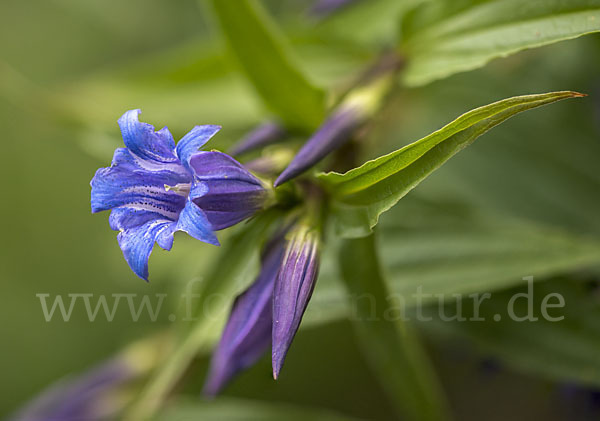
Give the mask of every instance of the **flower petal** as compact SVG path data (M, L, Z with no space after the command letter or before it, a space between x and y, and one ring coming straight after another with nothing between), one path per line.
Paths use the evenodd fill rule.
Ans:
M268 194L260 180L250 173L244 166L228 155L220 152L198 152L190 160L191 169L195 172L196 180L202 181L208 190L192 197L194 203L200 207L212 225L213 230L220 230L236 224L245 219L252 216L255 212L263 208Z
M173 233L174 221L163 219L155 219L138 226L121 231L118 235L118 241L127 262L135 274L147 281L148 279L148 260L153 248L155 242L160 237L162 245L169 245L169 237L172 237Z
M176 150L177 156L182 164L188 169L190 165L190 158L216 134L221 128L221 126L213 125L204 125L200 126L196 126L189 132L177 143Z
M138 116L141 112L141 109L127 111L118 121L126 147L134 154L141 158L158 162L176 162L177 158L174 153L175 143L172 136L166 127L156 132L151 124L139 122Z
M210 180L221 179L230 181L235 180L244 182L258 186L262 186L260 180L251 173L239 162L230 156L222 152L214 151L202 151L194 154L190 159L190 167L194 172L196 179L203 180Z
M272 310L272 295L274 283L283 254L283 247L279 246L271 249L264 258L260 274L252 285L235 300L232 310L218 346L213 355L209 372L204 388L203 393L210 396L214 396L240 371L254 364L267 350L271 342Z
M97 212L122 206L126 206L134 209L151 211L159 214L164 218L175 220L185 203L185 198L172 191L166 191L165 185L174 186L178 184L191 182L191 176L180 164L154 165L149 161L145 161L134 155L127 148L116 149L111 167L98 169L91 183L92 188L91 197L92 212Z
M220 245L218 240L213 231L211 224L204 213L193 201L194 197L199 197L207 192L207 186L203 183L197 183L192 186L184 208L179 216L176 227L176 231L183 231L187 233L191 236L201 241L218 246Z

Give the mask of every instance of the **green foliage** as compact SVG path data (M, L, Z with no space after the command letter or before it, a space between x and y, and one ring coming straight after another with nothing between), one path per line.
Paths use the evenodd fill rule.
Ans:
M256 0L246 0L226 1L212 0L211 4L220 23L223 32L242 69L269 108L291 127L302 129L313 129L320 124L324 116L325 97L323 92L311 84L301 73L293 63L290 52L280 32Z
M335 173L321 174L319 178L336 199L332 205L336 214L337 231L342 235L348 237L366 236L377 223L381 214L392 207L399 200L451 157L469 145L490 129L518 113L567 98L581 97L581 94L569 91L509 98L468 112L434 133L397 151L368 162L344 174Z
M445 406L445 401L436 377L416 334L411 328L398 319L393 320L386 317L392 307L398 305L391 299L378 261L374 235L359 239L345 240L340 250L341 275L345 282L350 297L357 300L356 312L352 317L360 346L384 387L390 399L407 418L413 420L441 420L448 419Z
M403 76L404 83L411 86L421 85L463 71L475 69L484 65L493 59L510 55L525 49L538 47L560 41L575 38L585 34L600 31L600 0L467 0L465 1L430 1L406 16L403 22L403 36L400 48L406 56L408 64Z
M283 419L291 421L304 421L308 419L318 421L352 421L352 418L321 409L315 409L304 406L275 403L262 403L252 400L226 398L211 402L198 402L198 400L182 400L169 404L165 411L155 418L156 421L174 421L200 419L230 421L279 421Z
M600 387L598 295L586 282L600 274L598 143L593 111L598 65L598 37L518 55L467 75L449 76L481 67L493 59L600 30L599 0L361 0L319 23L293 14L306 5L296 1L208 0L214 13L204 16L195 3L108 0L101 6L75 0L35 1L31 4L13 1L2 9L0 109L4 118L7 194L17 205L3 209L6 241L0 271L10 290L0 307L6 326L2 371L10 385L0 402L0 412L7 412L68 371L81 371L135 338L165 329L165 323L95 322L92 330L82 310L67 324L43 322L34 293L171 293L193 277L202 277L196 324L168 324L177 347L157 365L147 384L137 384L117 399L137 399L128 419L144 419L166 404L158 419L349 419L357 405L330 404L328 385L361 379L349 386L390 418L395 407L433 419L441 418L443 402L418 338L427 338L427 354L444 353L458 340L462 351L474 350L476 357L492 356L500 360L506 372L528 373L546 391L562 380ZM122 146L115 120L126 109L143 108L145 120L170 127L177 138L195 124L212 123L224 126L212 147L223 147L269 115L256 103L256 92L270 113L306 137L326 116L327 100L351 88L357 74L386 47L395 47L407 61L399 75L405 87L389 94L391 105L377 114L355 158L358 163L396 149L345 174L330 173L319 177L331 195L331 220L349 240L327 235L320 277L302 326L329 333L327 323L352 318L357 344L373 372L349 377L351 337L345 347L307 340L301 329L297 339L318 350L301 361L313 370L328 364L321 355L335 355L343 369L328 368L329 382L284 378L276 383L269 380L267 362L229 393L245 399L220 398L210 403L197 397L207 357L217 339L230 306L213 307L209 318L202 310L214 293L231 302L256 274L257 253L273 214L221 235L222 249L210 249L180 236L172 253L153 252L153 283L141 284L130 275L104 219L88 217L88 182L98 164L107 165L115 148ZM406 193L484 132L519 112L579 94L563 92L512 98L473 110L416 143L407 144L476 104L524 92L547 92L568 88L592 94L589 99L518 118L489 134L489 141L469 150L406 198ZM526 292L523 276L535 276L535 309L547 293L560 293L566 301L561 322L493 321L516 293ZM480 308L485 322L450 322L440 319L440 307L448 316L454 314L453 294L462 296L464 316L471 315L468 294L494 293ZM373 316L406 314L412 319L421 303L433 321L407 324L398 319L368 320ZM230 49L206 36L202 18L219 25ZM376 297L376 307L349 299L348 293ZM367 235L385 211L378 226L379 243ZM498 389L499 406L511 399L508 391ZM455 384L442 365L439 375L445 384ZM306 368L295 366L293 347L288 366L300 373ZM517 301L516 314L527 313L523 301ZM476 395L479 384L462 392ZM33 364L30 377L20 374ZM230 55L240 66L229 66Z
M379 232L380 236L379 251L391 294L409 308L422 304L438 303L440 296L465 295L480 291L491 292L504 290L523 283L522 276L533 275L537 281L559 273L568 273L583 269L592 269L600 259L600 242L583 235L518 219L497 213L487 213L464 203L446 202L437 203L424 200L416 193L403 200L402 205L391 210L382 220ZM354 311L344 298L344 291L336 282L338 274L335 268L335 256L326 253L316 295L307 314L310 324L320 324L348 316ZM420 289L422 296L419 300L417 294Z
M600 344L600 307L589 284L579 283L564 278L527 287L507 290L487 301L482 301L478 314L485 321L471 322L441 320L437 306L428 308L424 313L425 317L431 317L433 321L421 323L422 327L438 338L461 338L482 351L523 371L549 378L598 386L600 382L600 356L597 351ZM473 299L465 298L462 304L462 318L473 318ZM447 317L457 315L455 303L448 303L443 311ZM514 314L521 319L513 320L506 315L512 299ZM558 307L546 307L546 317L543 312L544 299L547 303ZM562 297L562 307L558 297Z
M158 365L153 376L143 390L128 414L129 420L145 420L156 412L195 357L199 353L207 351L215 342L229 312L229 307L210 305L215 298L231 302L249 283L257 272L258 249L255 244L261 244L263 235L273 221L275 215L271 212L263 214L231 238L203 281L201 290L196 298L197 309L194 313L194 324L182 336L175 346L175 350L164 363Z

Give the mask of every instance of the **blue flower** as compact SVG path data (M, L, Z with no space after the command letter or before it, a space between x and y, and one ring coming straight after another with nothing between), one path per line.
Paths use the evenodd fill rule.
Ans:
M213 151L197 151L214 135L220 130L220 126L210 125L196 126L176 144L172 136L166 127L156 132L151 124L139 122L138 117L140 110L132 110L125 113L118 121L126 148L116 149L110 168L100 168L92 179L91 205L93 213L112 209L109 221L111 229L119 231L118 242L131 269L141 278L148 280L148 260L155 242L164 250L172 249L174 232L182 230L198 240L215 245L220 245L214 231L229 227L251 216L264 206L269 194L262 182L245 169L241 164L224 153Z

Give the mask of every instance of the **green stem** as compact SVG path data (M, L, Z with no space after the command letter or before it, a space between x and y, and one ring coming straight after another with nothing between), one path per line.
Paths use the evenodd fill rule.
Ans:
M194 324L187 335L179 342L170 358L159 367L129 410L124 418L130 421L146 421L152 418L183 375L195 357L203 350L212 345L215 330L223 324L229 310L230 306L224 306L209 315L198 314L199 319ZM208 308L209 300L217 294L222 297L227 298L232 302L235 297L245 285L240 285L240 278L247 280L255 271L249 270L249 266L254 262L258 249L255 245L260 242L265 232L278 214L277 210L268 210L249 223L243 230L230 238L205 280L198 299L198 309Z
M341 272L351 299L351 304L354 310L353 321L359 344L367 360L398 412L403 419L436 421L449 419L445 398L430 362L415 332L397 316L398 305L388 292L385 280L380 268L373 234L363 238L345 240L340 250Z

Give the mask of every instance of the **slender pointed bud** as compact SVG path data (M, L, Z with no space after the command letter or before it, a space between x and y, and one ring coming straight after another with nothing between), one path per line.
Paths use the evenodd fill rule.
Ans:
M348 141L365 120L360 109L356 107L341 107L333 113L310 139L304 144L287 168L283 171L275 181L274 186L276 187L300 175L320 161L330 153L341 146Z
M312 294L318 274L319 264L319 231L304 225L299 225L291 234L275 284L273 295L272 362L273 376L277 379L283 365L286 355L300 324L302 318Z
M351 4L358 0L316 0L312 6L309 12L309 14L318 18L322 18L326 17Z
M204 386L203 393L207 396L216 396L236 374L254 364L268 349L271 342L272 310L272 296L274 283L284 253L283 241L274 242L266 247L260 274L251 286L236 299L219 344L214 353L212 358L208 376Z
M254 129L245 136L237 143L233 146L229 152L232 155L240 155L275 143L283 139L287 133L283 127L274 122L265 122Z
M339 106L327 119L323 124L302 147L292 161L276 180L274 186L276 187L298 176L322 160L330 153L350 140L360 127L369 120L380 107L383 98L393 84L393 69L385 69L382 74L372 75L366 84L361 86L350 92Z

